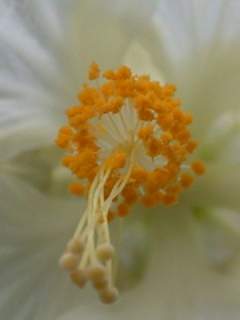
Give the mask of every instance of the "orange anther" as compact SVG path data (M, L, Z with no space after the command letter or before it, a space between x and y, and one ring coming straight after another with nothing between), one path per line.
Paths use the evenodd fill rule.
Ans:
M193 162L191 166L193 171L196 172L194 173L198 175L202 175L204 174L206 169L205 170L205 166L204 163L200 160L196 160L198 161Z
M87 105L94 105L96 101L99 97L99 93L96 88L85 86L81 91L78 96L78 97L82 104Z
M100 72L99 65L94 62L90 65L89 71L89 75L88 73L89 80L94 80L98 78L99 78L100 74Z
M149 124L149 125L146 126L139 129L138 134L139 138L146 141L148 139L152 136L153 132L153 126Z
M168 144L173 138L171 133L167 131L168 132L164 132L161 136L161 142L164 144Z
M163 197L162 202L167 206L169 206L175 204L177 201L177 195L175 194L165 194Z
M138 183L142 183L147 179L148 175L147 171L143 168L140 166L135 166L133 170L132 171L131 177L138 185Z
M135 99L135 104L138 109L139 107L139 110L146 109L150 107L151 105L151 98L150 100L149 96L143 95L138 95Z
M81 113L81 107L79 106L73 106L69 108L68 108L66 112L67 116L70 118L80 113Z
M131 77L131 72L130 68L129 68L126 66L121 66L116 72L116 78L119 79L127 79Z
M114 85L114 81L109 81L105 83L101 86L101 91L104 95L108 97L109 96L115 95L114 94L115 87Z
M179 109L177 109L173 111L173 116L174 120L178 120L176 121L181 122L184 120L184 113Z
M194 179L193 178L190 174L186 173L182 173L181 175L180 182L183 187L186 188L190 187L192 184Z
M124 167L126 160L126 153L121 151L116 151L108 158L106 162L106 166L112 169L118 169Z
M79 183L71 183L69 186L69 188L70 192L74 194L80 196L78 195L83 195L85 190L84 186Z
M168 84L164 86L162 90L163 94L167 96L171 96L175 93L176 89L176 86L172 84Z
M190 153L192 153L196 148L198 144L198 142L194 140L190 140L186 146L186 150Z
M147 141L147 143L148 153L150 157L154 157L160 154L162 149L161 140L157 140L156 138L152 138Z
M163 169L158 168L153 171L154 172L149 173L148 178L145 185L147 190L150 192L154 192L158 190L161 187L163 187L168 183L169 179L169 175L168 171Z
M56 141L55 141L57 145L61 148L65 149L69 147L73 134L72 129L66 126L64 127L62 127L59 131Z
M136 193L136 188L134 186L128 185L127 185L122 192L123 198L124 196L125 201L127 204L131 204L135 202L138 198L137 191Z
M187 143L191 136L190 132L186 129L183 130L177 134L177 140L183 144L183 143Z
M169 187L166 189L167 193L172 194L178 195L182 190L182 188L180 184L177 184L173 185Z
M119 215L117 216L124 217L127 215L128 215L129 211L129 208L127 204L125 203L121 203L120 205L119 203L117 214Z
M69 155L65 156L62 160L62 164L67 167L70 167L73 162L75 161L75 157L71 155Z
M68 136L60 135L59 135L56 140L56 144L61 148L65 149L68 145L69 143L69 138Z
M150 208L155 206L162 200L162 196L160 192L153 192L153 193L145 195L146 196L143 196L141 200L143 205L146 207Z
M117 94L125 98L128 97L132 97L134 94L134 83L132 79L126 79L122 80L116 81L116 90Z
M114 97L116 98L112 98L110 102L113 114L114 113L118 113L123 104L123 98L121 97Z
M81 107L77 114L69 119L69 123L74 127L78 127L85 123L91 118L95 115L94 111L91 107L87 106L82 106L84 107Z
M109 80L115 80L116 76L114 71L110 70L108 70L103 73L103 77Z
M185 113L184 116L184 122L187 126L188 125L192 123L192 115L187 113Z
M173 118L171 113L167 113L169 114L161 115L161 114L159 115L157 120L159 124L164 131L170 130L173 124Z
M140 109L139 107L138 111L138 115L140 120L148 121L152 121L154 119L154 115L151 110L146 109L142 108Z

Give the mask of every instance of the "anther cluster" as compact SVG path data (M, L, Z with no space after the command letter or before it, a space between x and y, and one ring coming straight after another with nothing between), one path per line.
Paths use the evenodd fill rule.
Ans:
M57 145L68 152L63 159L63 164L72 171L77 180L68 187L73 194L87 198L85 210L81 216L80 222L61 259L61 265L68 270L71 278L79 287L83 287L89 279L97 290L102 301L106 303L110 303L116 300L118 293L113 282L113 264L114 250L110 239L109 224L114 218L127 216L130 208L134 203L139 202L148 207L152 207L158 204L168 206L177 202L180 194L183 190L191 186L196 175L202 175L205 171L204 164L199 160L190 161L193 151L197 148L197 143L192 137L188 127L192 122L192 115L182 110L180 100L175 98L175 86L170 84L161 84L156 81L152 81L148 75L136 75L126 66L122 66L116 70L101 72L97 64L93 63L89 70L88 82L82 86L78 95L78 104L67 109L68 124L60 129L57 138Z

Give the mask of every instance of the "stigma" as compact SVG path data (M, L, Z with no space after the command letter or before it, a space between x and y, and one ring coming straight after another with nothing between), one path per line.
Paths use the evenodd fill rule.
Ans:
M109 225L114 219L123 218L128 215L132 206L137 202L146 207L152 207L157 205L170 206L177 202L182 191L191 186L197 176L204 174L205 167L201 160L189 160L197 146L197 142L192 138L189 128L192 122L192 115L182 110L180 100L175 97L175 86L170 84L164 84L151 80L148 75L135 75L128 66L122 66L115 70L109 70L102 72L97 64L93 63L89 68L88 81L82 86L78 95L78 103L66 110L68 124L60 129L56 141L57 145L66 151L63 161L63 165L70 169L76 179L68 188L76 196L86 197L86 205L75 232L68 243L60 260L60 265L69 272L69 276L75 284L81 288L89 281L97 291L102 303L112 303L118 298L118 291L114 284L113 272L115 251L111 241Z

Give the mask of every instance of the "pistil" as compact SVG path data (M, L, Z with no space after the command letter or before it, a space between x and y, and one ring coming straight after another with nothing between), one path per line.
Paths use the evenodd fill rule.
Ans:
M175 86L171 85L164 85L152 80L147 76L134 75L128 67L123 66L114 71L110 70L102 73L102 81L100 69L97 64L93 63L90 68L89 75L90 84L84 84L78 96L80 104L67 109L68 124L59 130L56 143L68 153L63 159L63 163L77 177L77 181L70 184L70 191L76 195L87 197L86 208L82 215L73 237L67 245L64 253L60 260L60 265L67 270L73 282L82 288L89 280L98 292L101 300L105 303L115 302L118 292L114 285L113 268L115 251L110 236L109 223L117 217L123 218L129 214L131 206L138 201L148 208L160 204L167 206L175 204L181 192L192 185L195 175L204 175L205 167L200 159L188 164L188 158L193 152L197 146L197 142L192 139L188 126L192 123L192 116L180 109L180 101L174 98Z

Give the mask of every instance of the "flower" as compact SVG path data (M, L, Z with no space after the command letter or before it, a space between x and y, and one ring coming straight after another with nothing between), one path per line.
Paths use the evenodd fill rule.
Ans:
M1 49L0 101L1 163L0 177L1 211L1 256L0 260L1 312L5 319L42 319L109 318L113 316L120 319L124 317L180 319L188 317L192 319L239 318L239 259L237 255L239 238L238 217L239 204L238 189L239 177L238 133L239 75L238 59L239 53L239 29L238 4L234 1L216 1L212 3L189 1L170 1L133 3L129 5L123 1L119 3L86 1L79 4L74 1L36 1L1 1L0 29ZM67 240L78 220L84 204L78 199L69 197L66 190L70 175L58 164L59 155L53 145L54 138L67 106L75 103L74 98L89 64L94 60L98 61L104 69L122 64L130 64L134 72L150 74L153 79L163 78L176 85L185 110L189 108L193 116L192 135L201 141L198 156L207 162L207 173L188 191L176 207L164 209L152 209L145 213L149 218L147 223L134 219L134 214L124 223L125 241L125 256L135 272L140 270L131 261L146 261L151 250L152 258L144 276L132 290L125 293L115 305L104 308L96 303L90 291L80 292L57 267L57 261ZM202 252L207 254L212 265L208 265Z

